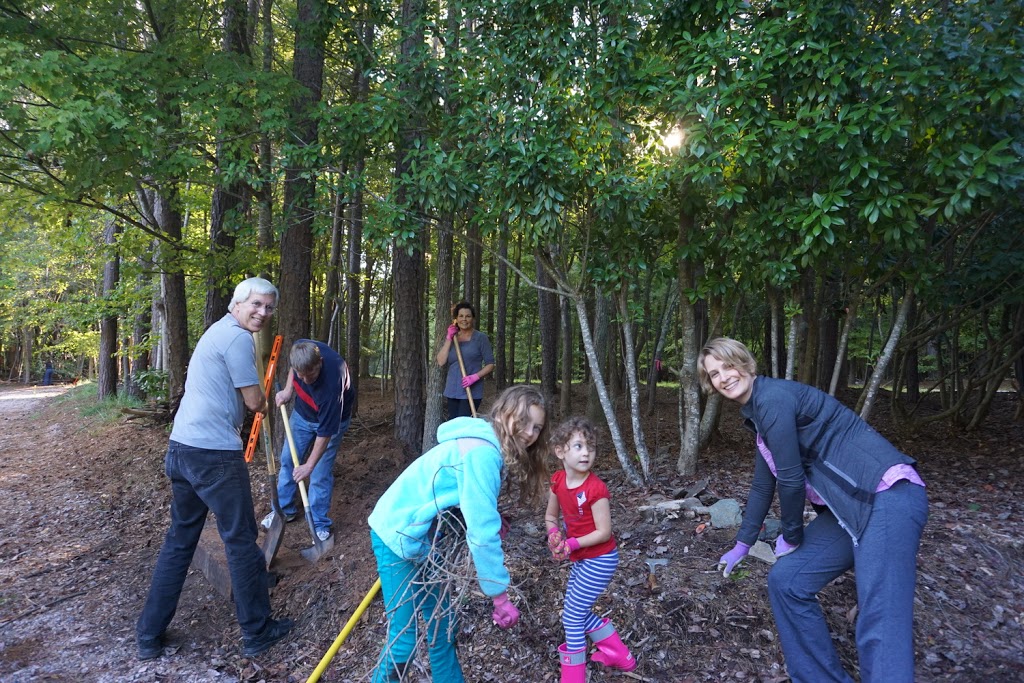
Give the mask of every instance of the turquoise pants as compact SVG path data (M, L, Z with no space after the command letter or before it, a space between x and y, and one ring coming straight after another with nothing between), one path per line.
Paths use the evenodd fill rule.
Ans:
M422 566L397 556L371 529L371 543L376 558L388 623L388 637L372 679L372 683L386 683L399 680L409 661L413 658L418 638L417 614L421 614L426 625L426 638L433 681L448 683L463 683L464 679L457 655L455 643L456 625L452 622L449 604L438 592L436 585L422 583L421 570Z

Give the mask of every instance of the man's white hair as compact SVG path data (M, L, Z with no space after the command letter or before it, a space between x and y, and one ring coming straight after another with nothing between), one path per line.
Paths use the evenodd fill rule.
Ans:
M229 303L228 310L231 313L236 305L245 301L253 294L263 295L268 294L273 294L276 303L279 296L278 290L272 283L265 279L257 277L252 277L242 281L236 286L233 297Z

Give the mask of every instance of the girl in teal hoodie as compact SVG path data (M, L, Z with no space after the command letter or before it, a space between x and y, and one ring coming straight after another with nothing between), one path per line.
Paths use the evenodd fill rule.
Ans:
M511 578L505 566L500 535L502 524L497 501L505 477L518 487L521 501L537 500L546 478L547 432L544 395L531 386L512 386L499 396L486 420L462 416L442 424L438 430L438 445L415 460L382 495L368 519L389 625L388 637L372 682L400 681L415 652L417 609L426 622L432 678L435 682L460 683L464 681L444 598L435 594L419 576L431 547L432 531L441 512L458 506L466 524L466 538L482 591L494 602L493 620L504 630L518 622L519 612L506 593Z

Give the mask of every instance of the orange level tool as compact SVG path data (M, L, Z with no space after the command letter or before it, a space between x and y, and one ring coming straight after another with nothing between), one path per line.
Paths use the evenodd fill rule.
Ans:
M283 340L282 335L276 335L265 372L263 388L268 401L270 400L270 389L273 385L273 380L276 368L277 361ZM245 462L251 462L260 436L261 425L264 418L264 413L256 413L253 421L244 456Z

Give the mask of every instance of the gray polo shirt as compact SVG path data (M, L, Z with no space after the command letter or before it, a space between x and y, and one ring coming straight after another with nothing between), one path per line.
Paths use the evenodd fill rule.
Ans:
M200 339L189 363L184 395L175 418L170 439L193 447L215 450L242 450L240 431L246 408L239 388L260 384L255 363L255 350L252 334L243 328L230 313L207 329Z

